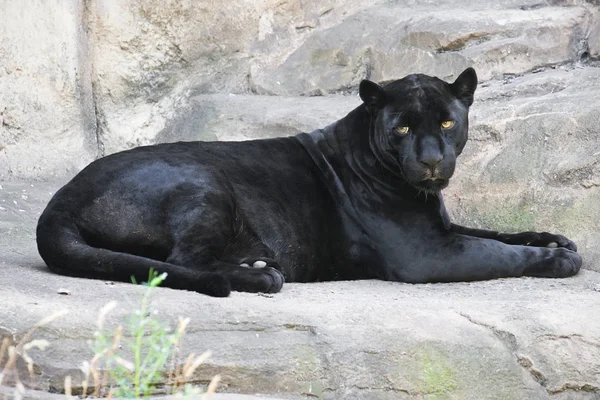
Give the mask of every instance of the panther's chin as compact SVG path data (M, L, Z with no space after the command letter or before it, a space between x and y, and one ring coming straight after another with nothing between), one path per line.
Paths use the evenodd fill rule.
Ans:
M447 187L449 183L449 179L436 178L438 179L428 179L417 182L414 186L418 189L430 193L435 193Z

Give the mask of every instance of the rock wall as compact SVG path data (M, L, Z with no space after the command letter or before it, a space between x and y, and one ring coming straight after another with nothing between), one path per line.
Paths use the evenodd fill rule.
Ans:
M56 5L40 0L23 3L0 1L0 180L42 180L72 175L94 158L139 145L178 140L235 140L293 134L321 127L342 116L358 104L355 88L363 77L384 82L418 71L451 80L467 66L475 66L482 81L472 111L472 135L452 185L446 192L452 215L461 223L504 230L548 229L565 233L579 242L588 268L600 269L600 82L600 6L596 0L516 0L468 2L453 0L366 0L297 0L286 2L271 0L202 1L176 0L69 0Z
M85 25L86 13L82 2L66 1L55 4L43 1L27 1L27 7L23 2L1 1L0 6L0 179L45 177L54 174L64 174L81 168L94 159L97 153L95 102L92 94L91 57Z
M65 375L78 374L78 364L87 357L97 308L116 297L138 298L143 287L47 275L35 248L35 221L57 184L35 181L65 180L95 158L138 145L181 140L241 140L293 134L325 126L358 105L357 82L366 77L383 83L419 71L451 80L467 66L475 66L482 81L471 114L471 137L445 196L453 219L467 225L509 231L546 229L563 233L578 242L585 268L600 271L600 3L596 0L513 0L468 2L456 0L202 0L62 0L0 0L0 286L0 336L21 336L40 319L59 309L70 309L70 317L41 333L53 344L44 354L33 354L44 390L61 391ZM174 321L177 315L192 316L185 349L201 353L209 347L216 356L193 376L196 382L205 382L216 373L223 375L221 390L321 398L400 399L406 398L597 399L600 392L598 299L599 273L584 270L577 277L560 281L525 278L472 283L417 285L372 281L288 285L275 297L235 292L227 301L160 288L159 314ZM111 318L126 319L126 305ZM70 288L71 296L56 294L60 287Z

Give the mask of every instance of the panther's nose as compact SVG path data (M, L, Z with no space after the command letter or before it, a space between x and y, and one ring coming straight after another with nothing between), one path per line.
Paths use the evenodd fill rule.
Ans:
M442 154L437 153L439 154L431 154L423 157L419 159L419 162L432 170L438 165L440 164L443 159L443 158Z

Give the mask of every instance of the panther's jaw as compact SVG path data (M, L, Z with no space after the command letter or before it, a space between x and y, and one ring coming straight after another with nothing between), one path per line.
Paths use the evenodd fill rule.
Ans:
M412 185L417 189L428 193L436 193L447 187L449 183L449 179L439 178L435 178L431 177L418 182Z

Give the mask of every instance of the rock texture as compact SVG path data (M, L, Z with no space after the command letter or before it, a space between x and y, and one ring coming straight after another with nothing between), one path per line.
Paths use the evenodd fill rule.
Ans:
M84 19L84 7L76 2L62 2L58 5L42 2L33 2L24 8L22 3L5 1L0 4L0 179L23 178L37 178L52 173L59 174L72 173L80 169L97 156L95 112L89 58L85 28L81 26Z
M412 7L393 2L370 8L346 19L336 26L314 33L278 67L251 75L251 79L257 91L275 94L321 94L354 88L366 76L376 81L389 81L418 71L446 79L453 78L467 66L474 66L483 80L528 72L545 66L569 62L580 57L587 49L586 41L590 30L591 12L587 6L557 7L539 7L523 5L519 7L501 8L490 11L487 3L479 3L484 7L451 12L445 7L435 4Z
M74 172L95 157L139 145L161 141L161 131L189 109L191 96L204 93L271 94L291 96L354 92L360 80L366 77L378 81L388 81L416 71L451 79L466 67L475 65L483 81L521 75L557 66L599 60L600 12L595 1L569 0L542 2L535 0L514 0L474 2L414 0L401 2L344 0L278 2L273 0L222 2L205 0L201 6L189 1L71 0L57 8L37 2L24 8L6 1L0 7L2 40L0 50L0 179L45 178Z
M193 376L201 384L217 373L223 377L221 392L275 395L280 398L363 399L412 399L435 398L477 399L596 399L600 393L600 321L595 316L600 305L600 272L584 271L574 278L559 280L524 278L471 283L414 285L379 281L368 281L285 285L281 293L274 295L235 293L228 299L216 299L190 292L159 288L155 291L154 304L159 316L174 325L178 315L192 318L183 347L186 352L212 350L213 358ZM143 286L62 277L49 273L36 253L34 238L34 220L57 185L4 183L2 193L7 202L0 227L0 285L2 296L0 307L0 333L18 338L40 319L64 308L70 313L38 332L34 337L48 339L52 344L46 351L33 353L38 389L60 391L66 375L72 374L77 388L80 363L92 356L88 342L93 336L98 310L108 301L117 300L119 305L105 322L111 326L126 320L132 304L143 293ZM70 295L58 294L60 288L68 289Z
M252 1L242 0L234 2L204 1L201 6L189 1L154 1L134 2L130 0L93 0L88 11L92 41L94 50L95 94L99 110L99 135L101 139L101 154L108 154L122 149L157 142L156 134L187 105L190 92L223 92L244 93L250 90L249 78L250 70L275 65L310 34L310 27L320 23L322 14L328 14L322 24L326 27L337 22L347 14L369 6L371 2L361 2L356 0L298 1L287 3L271 0Z
M515 0L468 2L456 0L323 0L250 0L193 2L186 0L68 0L59 4L0 2L0 257L0 336L19 336L49 312L66 307L71 314L39 334L53 343L47 353L35 355L40 390L60 390L65 375L78 373L78 364L89 356L87 341L92 335L96 311L110 299L136 298L143 288L49 275L35 252L34 222L53 191L94 158L139 145L178 140L241 140L289 135L322 127L342 117L359 103L356 88L362 78L385 82L418 71L451 80L467 66L475 66L481 80L471 115L471 137L445 196L453 219L466 225L507 231L546 230L563 233L578 242L586 270L572 280L515 279L476 283L416 286L373 281L286 285L283 293L270 297L240 293L219 301L192 293L158 289L157 312L171 321L179 314L193 318L185 348L191 351L213 350L215 356L194 378L201 383L217 372L224 377L224 391L276 395L282 398L365 399L439 398L496 399L600 399L600 325L596 317L600 302L600 4L596 0ZM113 315L113 323L125 317L125 306ZM68 288L71 296L58 295L58 288Z

